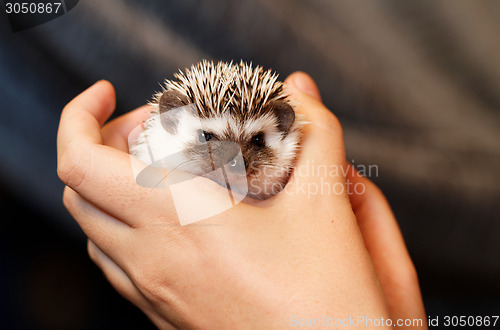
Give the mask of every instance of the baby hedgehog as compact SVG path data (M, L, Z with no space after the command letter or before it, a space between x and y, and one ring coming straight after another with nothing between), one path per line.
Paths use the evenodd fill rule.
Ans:
M155 107L150 118L143 125L143 130L130 150L131 154L148 164L156 160L176 155L177 169L197 175L202 175L210 178L209 172L221 167L232 169L227 174L231 180L231 172L245 173L247 191L242 191L254 199L266 199L280 192L287 183L297 155L303 122L298 119L283 89L283 83L277 80L278 75L259 66L254 67L242 61L238 64L222 62L216 63L205 60L189 68L174 75L177 80L166 80L164 89L155 95L154 100L151 104Z

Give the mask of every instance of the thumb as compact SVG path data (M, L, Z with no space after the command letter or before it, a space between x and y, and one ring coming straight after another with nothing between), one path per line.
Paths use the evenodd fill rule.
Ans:
M296 167L316 165L326 165L343 166L345 159L345 155L342 129L340 123L334 114L330 110L325 107L321 101L318 88L310 76L302 72L296 72L289 76L285 81L285 88L291 102L296 112L298 120L306 123L301 130L302 134L301 151Z
M319 90L316 84L312 78L307 74L298 70L297 72L293 73L285 80L285 84L292 84L298 89L319 101L322 102Z

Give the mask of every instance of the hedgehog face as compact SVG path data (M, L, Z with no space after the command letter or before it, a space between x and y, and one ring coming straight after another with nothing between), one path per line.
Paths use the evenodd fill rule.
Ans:
M166 81L164 90L156 95L156 99L153 104L157 106L160 119L151 124L145 134L149 136L149 151L153 150L159 155L167 155L175 152L183 154L183 171L205 176L216 167L229 165L230 172L244 174L248 185L248 196L257 199L266 199L281 191L287 182L296 157L299 144L302 122L295 120L295 112L286 99L282 83L277 80L277 75L258 66L254 68L243 62L236 64L220 62L216 64L204 61L175 75L176 81ZM168 116L172 109L184 109L175 115ZM137 154L149 155L145 148ZM164 133L159 133L162 125Z
M261 130L253 132L245 132L245 134L238 134L238 127L231 127L229 123L222 131L208 124L203 125L203 129L200 129L193 133L194 139L190 144L188 150L197 150L196 154L201 154L207 147L213 154L211 158L216 158L221 161L221 165L229 165L236 168L236 155L242 154L240 161L244 167L245 172L249 176L254 175L261 170L263 165L275 163L276 149L277 145L272 146L273 141L273 136L277 136L276 130ZM235 150L229 147L231 144L235 146ZM218 150L225 147L225 150Z
M227 175L235 181L244 173L248 184L248 196L257 199L265 199L281 191L286 183L291 170L294 152L298 144L298 136L297 131L282 131L279 118L271 111L267 114L258 118L241 121L235 115L215 116L208 118L197 119L201 122L201 127L194 125L190 125L186 118L180 120L177 129L184 136L185 144L183 149L187 161L193 164L191 172L200 175L205 175L217 168L224 166L228 171Z

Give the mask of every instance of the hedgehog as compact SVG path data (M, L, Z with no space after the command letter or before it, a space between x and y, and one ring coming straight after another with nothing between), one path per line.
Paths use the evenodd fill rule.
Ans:
M218 168L224 167L226 180L232 176L234 180L247 180L244 191L235 190L255 200L265 200L279 193L286 185L292 172L298 154L301 137L301 129L305 122L294 112L294 107L284 89L283 83L278 80L278 75L271 70L265 70L260 66L253 67L251 63L215 62L204 60L173 75L177 80L165 80L162 90L154 95L150 103L153 107L151 117L143 123L141 133L130 148L130 154L150 165L154 160L176 157L173 168L196 175L205 176L219 182L215 177L209 176Z

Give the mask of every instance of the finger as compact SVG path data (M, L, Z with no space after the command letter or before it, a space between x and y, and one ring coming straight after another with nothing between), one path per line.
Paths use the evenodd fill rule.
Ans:
M159 328L166 329L175 329L170 323L157 313L156 309L150 302L141 292L123 269L121 268L110 258L94 243L90 240L88 240L88 253L91 259L102 271L108 281L119 294L143 311Z
M300 90L321 102L321 98L318 86L316 84L312 78L307 74L301 71L297 71L289 76L286 80L286 83L290 83L293 79L293 84Z
M118 293L138 307L142 309L150 309L150 304L133 283L127 274L91 240L88 240L88 253L91 259L103 272L106 278Z
M344 153L344 147L341 124L338 120L321 102L318 97L320 92L315 93L310 91L318 90L311 78L304 73L299 72L293 74L286 79L286 89L295 107L296 112L304 117L307 123L302 129L303 136L302 143L302 151L301 156L297 165L302 165L313 160L329 160L329 163L339 164L343 164L345 158ZM306 88L306 91L301 90L300 88ZM316 94L313 97L310 93Z
M297 72L290 75L285 81L285 88L295 106L296 112L306 117L306 121L310 122L313 126L322 128L327 132L337 134L342 133L339 121L336 117L321 101L318 88L310 76L302 72Z
M102 138L100 132L100 127L109 117L114 109L115 101L114 89L110 83L105 81L99 81L90 87L75 98L63 109L61 116L57 139L58 161L58 174L64 178L69 179L69 175L75 173L67 173L72 171L72 167L68 168L60 167L61 164L74 163L87 160L81 158L90 156L89 152L81 153L76 151L81 150L88 151L89 145L102 143ZM79 178L72 176L70 182L64 182L75 188L79 183Z
M134 110L115 119L105 125L101 131L103 142L103 144L107 145L128 153L128 137L132 130L138 126L147 119L149 118L154 107L148 105L144 105L135 110Z
M120 150L101 145L102 141L100 123L104 122L111 112L114 102L107 99L114 97L110 83L97 83L68 104L65 108L61 117L57 140L58 154L58 174L62 181L95 206L134 227L143 225L143 221L154 221L158 218L175 220L176 214L171 201L169 189L154 189L141 187L136 184L133 168L139 168L144 165ZM158 172L158 177L152 178L161 181L164 175ZM147 220L144 209L148 211Z
M67 126L59 127L58 136L58 142L71 143L78 143L74 140L82 134L69 134L68 130L78 130L78 133L84 133L89 135L93 142L100 143L101 139L100 133L93 128L99 127L107 120L114 110L115 106L115 94L113 86L108 81L98 81L93 85L76 97L66 105L61 114L61 121L68 121L72 122L77 120L82 121L84 125L76 125L68 127Z
M131 228L126 224L104 212L91 204L69 187L65 187L63 194L63 202L65 206L84 232L86 236L90 238L104 250L106 254L111 255L116 261L121 260L123 253L127 248L126 243L131 235ZM114 255L117 251L122 251L122 255Z
M319 92L313 80L306 73L297 72L286 79L286 89L297 114L301 115L307 123L301 129L301 141L299 155L292 175L285 189L293 199L297 197L301 198L305 195L309 198L318 197L324 193L330 194L335 203L342 203L349 206L345 186L345 179L340 170L345 161L345 153L341 126L337 119L321 102L319 98ZM296 119L301 120L300 115Z
M367 249L373 262L385 296L387 300L390 313L392 318L422 318L425 322L425 314L416 271L406 247L404 240L396 220L386 199L376 185L349 166L347 178L352 185L358 185L358 188L352 190L350 197L352 207L355 214ZM361 184L364 189L360 189Z

